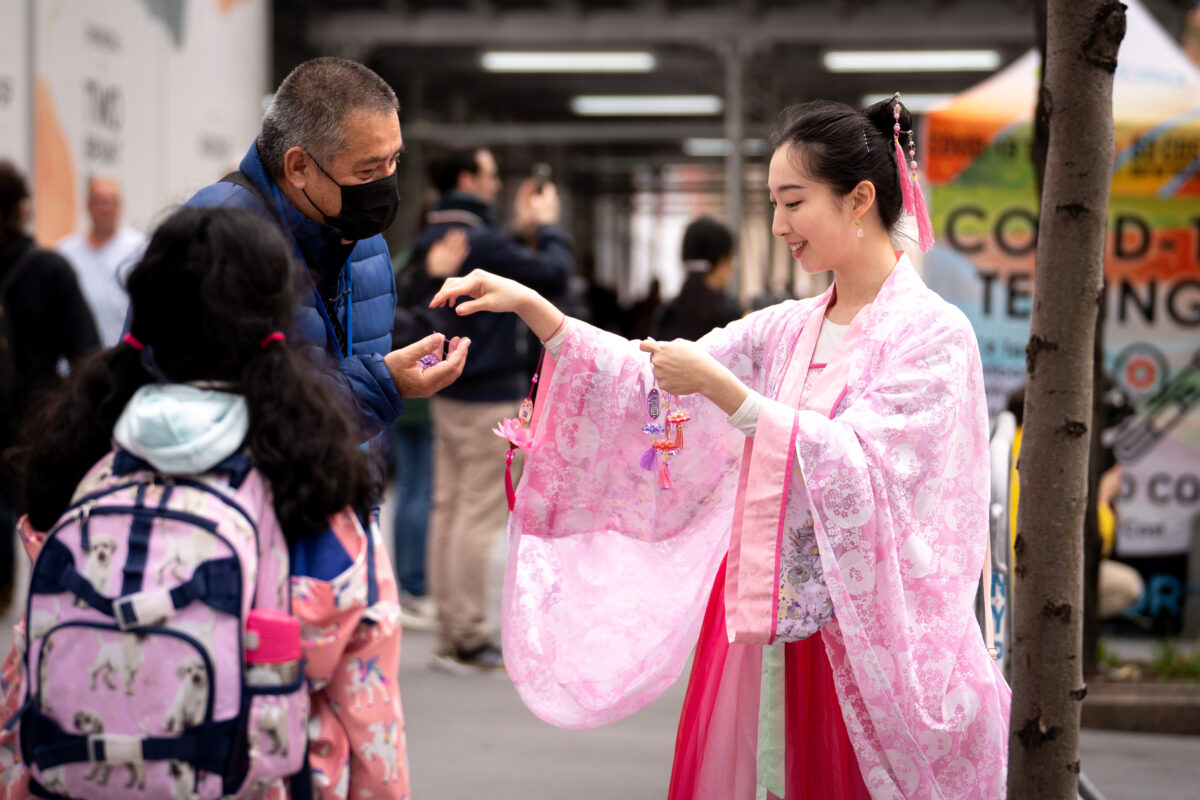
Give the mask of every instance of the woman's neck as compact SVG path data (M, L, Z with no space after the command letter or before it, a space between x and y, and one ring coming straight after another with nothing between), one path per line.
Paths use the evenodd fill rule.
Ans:
M836 292L834 302L826 309L826 316L835 323L848 324L861 309L872 302L898 262L896 254L887 240L864 251L852 266L833 270Z

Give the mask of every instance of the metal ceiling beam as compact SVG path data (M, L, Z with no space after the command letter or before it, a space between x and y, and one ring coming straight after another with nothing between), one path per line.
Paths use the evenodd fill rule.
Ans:
M597 11L584 13L567 10L499 11L486 15L441 10L399 15L376 11L322 11L312 14L308 28L309 43L323 53L366 52L388 47L486 46L490 47L703 45L715 47L735 41L749 52L774 44L913 46L1028 46L1033 40L1032 15L1014 9L1008 14L996 14L996 8L960 3L932 11L916 3L872 5L850 12L822 4L802 11L791 9L749 13L735 9Z
M720 138L725 136L726 126L720 121L699 123L665 122L594 123L590 122L486 123L452 124L416 120L402 124L405 141L416 139L443 142L455 142L467 146L473 145L572 144L604 143L611 144L680 141L691 137ZM763 136L763 132L754 126L747 126L744 132L745 137Z

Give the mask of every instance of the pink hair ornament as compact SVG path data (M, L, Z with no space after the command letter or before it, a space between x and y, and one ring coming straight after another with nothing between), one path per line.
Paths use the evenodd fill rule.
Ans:
M895 157L901 189L904 211L915 218L918 229L918 243L922 252L927 252L933 247L934 239L931 220L918 180L914 133L911 129L905 132L908 138L908 151L907 158L899 139L901 133L900 116L900 92L893 96L893 137Z

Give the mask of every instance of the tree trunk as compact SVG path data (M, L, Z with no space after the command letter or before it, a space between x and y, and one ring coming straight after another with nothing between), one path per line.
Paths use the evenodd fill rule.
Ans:
M1104 370L1103 358L1106 292L1102 285L1094 335L1092 381L1093 385L1092 426L1090 433L1090 454L1088 468L1088 497L1083 528L1084 556L1083 567L1084 607L1082 638L1082 673L1085 681L1092 679L1097 673L1097 658L1099 642L1099 571L1102 547L1098 513L1098 492L1100 477L1108 459L1104 458L1102 434L1107 422L1107 409L1104 396L1107 379Z
M1103 354L1104 347L1105 301L1102 295L1095 325L1093 384L1093 408L1088 480L1088 503L1084 519L1084 547L1083 580L1084 585L1082 671L1086 681L1097 673L1097 655L1099 639L1098 603L1099 599L1099 569L1102 546L1097 514L1097 490L1102 469L1101 437L1106 417L1103 394L1107 379L1104 371ZM1040 203L1044 183L1049 135L1049 109L1043 69L1033 124L1031 158L1034 168L1037 195ZM1035 0L1034 5L1036 39L1041 63L1046 64L1046 28L1047 0Z
M1076 797L1079 771L1078 736L1081 702L1086 692L1082 677L1081 644L1083 597L1083 527L1088 498L1088 472L1093 395L1093 351L1096 319L1102 294L1105 228L1113 159L1112 86L1118 48L1125 31L1124 7L1116 0L1048 0L1044 89L1040 100L1049 122L1048 154L1040 214L1033 317L1027 355L1027 376L1014 575L1013 697L1008 790L1009 800L1070 800Z

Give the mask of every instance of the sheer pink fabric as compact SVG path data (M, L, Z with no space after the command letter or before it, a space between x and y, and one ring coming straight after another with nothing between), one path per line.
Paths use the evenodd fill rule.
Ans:
M964 316L928 291L903 256L874 302L856 316L845 390L834 417L768 401L750 451L786 448L802 475L837 620L823 628L821 639L860 774L872 797L989 798L1004 795L1010 692L986 651L972 611L987 525L987 421L976 341ZM614 720L643 706L676 678L698 633L701 616L737 514L737 483L746 440L703 398L686 398L692 417L684 450L671 463L675 489L664 491L636 463L648 439L641 431L650 381L648 358L631 343L573 321L550 379L543 381L534 437L510 527L510 557L504 597L504 646L509 672L526 703L538 716L563 727L589 727ZM722 656L719 677L700 668L716 662L702 642L690 689L708 699L684 724L703 718L727 744L695 759L697 793L677 796L749 798L764 780L757 725L764 708L759 684L766 647L738 644L738 670ZM805 322L828 302L828 295L761 311L703 338L702 344L751 388L774 398ZM803 722L793 712L796 686L822 684L788 672L787 752L813 738L813 715ZM725 630L728 639L769 641L773 619L758 617L747 630ZM746 500L748 506L789 492L782 475L778 486ZM731 778L748 770L759 773L756 779ZM714 788L728 778L732 794Z

